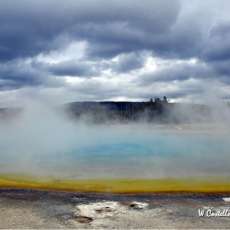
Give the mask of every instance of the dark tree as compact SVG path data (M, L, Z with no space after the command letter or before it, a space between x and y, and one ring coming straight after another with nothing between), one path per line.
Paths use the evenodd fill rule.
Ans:
M163 100L166 104L167 102L168 104L168 100L166 96L165 97L164 95Z

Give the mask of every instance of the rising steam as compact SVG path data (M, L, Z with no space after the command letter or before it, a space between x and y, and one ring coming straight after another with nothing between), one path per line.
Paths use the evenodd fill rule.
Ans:
M188 106L179 105L167 116L174 121L177 116L177 123L169 122L163 124L149 123L144 119L134 122L123 123L115 122L106 122L98 124L88 123L89 119L82 118L76 121L59 108L36 102L29 102L16 118L7 120L2 119L0 123L0 158L1 162L0 169L0 174L20 174L75 178L147 178L195 176L228 175L230 162L229 121L229 107L223 103L219 103L214 106L209 106L210 112L207 117L203 117L202 122L197 123L193 122L200 115ZM184 121L184 116L192 118L188 123L178 121Z

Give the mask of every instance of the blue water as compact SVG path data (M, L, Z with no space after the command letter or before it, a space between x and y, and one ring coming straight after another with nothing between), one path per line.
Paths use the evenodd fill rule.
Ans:
M0 170L4 172L22 172L36 174L42 174L54 176L65 176L73 178L111 178L115 177L124 178L130 177L141 178L175 177L188 176L230 176L230 138L227 132L220 133L185 130L180 131L171 129L157 129L153 127L131 126L107 126L96 126L92 127L86 127L71 130L67 133L56 132L52 137L44 135L31 136L26 136L28 141L25 141L25 136L21 135L14 137L10 137L4 141L0 141L0 147L3 154L1 154Z
M229 148L230 146L228 137L219 137L207 135L191 135L169 134L165 135L159 134L154 134L153 136L140 138L130 137L129 140L116 139L108 141L105 143L97 143L89 146L85 146L77 147L72 150L71 154L77 158L98 158L108 157L112 159L120 159L122 156L123 160L134 156L138 158L147 158L153 156L167 157L193 155L193 156L200 155L225 154L229 153Z
M105 143L97 142L90 145L84 145L80 147L76 146L72 151L68 153L72 162L76 162L81 164L81 169L84 164L86 170L92 177L96 175L114 177L139 177L150 178L154 177L189 176L226 176L230 175L230 155L229 150L230 145L228 136L221 136L202 134L181 133L177 134L173 133L150 133L142 136L133 134L129 139L127 136L107 140ZM96 172L94 174L89 172Z

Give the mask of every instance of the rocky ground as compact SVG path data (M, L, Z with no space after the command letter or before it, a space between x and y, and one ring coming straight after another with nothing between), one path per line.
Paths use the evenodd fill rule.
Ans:
M223 195L206 195L182 194L172 195L168 194L142 195L135 195L89 194L51 192L16 190L0 190L0 228L88 228L121 228L125 229L130 228L172 228L176 229L181 228L229 228L230 224L230 217L198 217L198 209L204 208L212 210L225 210L230 206L229 199L223 199Z

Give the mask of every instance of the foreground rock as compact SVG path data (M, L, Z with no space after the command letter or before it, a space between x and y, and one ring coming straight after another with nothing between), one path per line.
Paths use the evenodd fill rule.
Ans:
M85 204L80 204L76 206L76 210L73 215L73 220L78 223L83 224L86 226L89 225L93 227L110 227L114 224L112 223L117 220L123 216L135 216L134 213L136 212L138 213L141 209L142 213L148 206L148 204L146 203L134 201L132 202L122 203L114 201L103 201L101 202L96 202Z
M127 208L119 203L117 202L112 201L110 202L99 202L87 204L81 204L77 206L76 211L74 214L75 217L83 216L95 219L101 218L110 217L114 216L120 213L123 213L127 211Z
M130 208L137 209L138 210L145 209L149 206L148 205L147 203L134 201L135 202L131 202L129 205Z
M151 229L155 228L160 229L211 229L229 229L230 221L230 217L218 217L208 218L199 216L199 209L213 208L213 210L222 210L229 209L229 203L225 202L223 198L228 198L230 194L220 195L186 195L182 194L176 195L145 196L141 197L133 196L117 196L113 195L109 197L100 195L76 194L53 192L15 190L14 190L2 190L0 193L0 229Z

